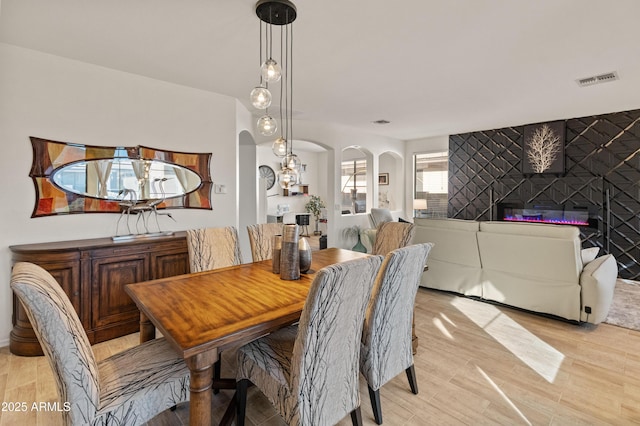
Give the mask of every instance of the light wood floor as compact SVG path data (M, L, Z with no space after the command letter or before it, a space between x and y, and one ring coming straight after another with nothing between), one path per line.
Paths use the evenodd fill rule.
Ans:
M576 325L430 290L419 289L416 306L416 324L420 341L419 353L414 357L420 394L411 395L404 373L385 385L381 391L384 425L530 424L535 425L617 425L640 424L640 332L603 324L596 326ZM14 356L4 347L0 352L0 393L3 403L56 401L56 391L49 366L43 357L27 358ZM254 386L249 393L247 420L248 425L280 425L284 423ZM0 412L0 425L61 425L58 413L29 411L25 413ZM138 343L138 334L94 345L96 356L101 359ZM149 426L187 424L188 404L183 404L174 412L166 411L149 422ZM218 420L232 395L230 390L214 396L213 417ZM363 420L366 425L374 424L365 383L361 381ZM224 354L223 368L232 376L233 350ZM339 425L351 425L349 416Z

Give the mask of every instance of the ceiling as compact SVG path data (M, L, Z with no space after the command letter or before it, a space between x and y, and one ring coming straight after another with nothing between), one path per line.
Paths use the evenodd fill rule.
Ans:
M294 0L299 14L294 24L294 82L293 113L295 119L336 123L385 136L406 140L640 108L640 0L539 0L531 1L493 0ZM0 42L11 44L93 64L235 97L246 105L249 92L259 82L259 21L254 12L255 0L0 0ZM618 72L620 80L581 88L574 80L612 71ZM371 122L382 118L392 123L380 126Z

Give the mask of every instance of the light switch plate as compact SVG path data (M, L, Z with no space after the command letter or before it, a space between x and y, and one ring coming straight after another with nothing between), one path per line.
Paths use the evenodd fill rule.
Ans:
M227 193L227 189L225 184L215 184L214 187L214 193L219 194L225 194Z

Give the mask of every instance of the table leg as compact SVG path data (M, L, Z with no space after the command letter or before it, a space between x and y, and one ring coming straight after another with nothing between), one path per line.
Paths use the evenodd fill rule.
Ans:
M189 422L190 426L203 426L212 424L211 411L211 406L212 394L211 387L213 376L213 366L218 356L217 349L210 352L197 355L185 360L191 374L190 383L190 407Z
M155 327L151 321L146 317L146 315L141 312L140 315L140 343L142 343L155 339Z

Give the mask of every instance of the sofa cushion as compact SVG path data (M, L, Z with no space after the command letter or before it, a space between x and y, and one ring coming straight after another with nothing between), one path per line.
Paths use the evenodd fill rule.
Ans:
M457 230L461 231L476 232L481 228L479 226L480 222L475 221L471 220L455 219L447 219L425 218L415 218L413 223L419 226L432 227L436 227L442 229Z
M480 268L481 266L477 243L476 234L478 227L478 222L453 219L416 219L415 223L416 227L414 243L424 243L429 242L435 244L429 256L430 260L440 260L450 263L470 266Z
M580 255L580 238L553 238L537 235L528 235L524 232L519 234L508 234L488 232L479 232L477 237L483 271L499 271L521 276L528 276L536 280L548 279L577 285L582 267L582 261Z
M527 236L536 236L540 237L566 239L579 238L579 228L574 226L558 225L531 223L515 223L499 221L493 221L489 222L480 222L480 231L504 234L513 234Z
M479 227L476 221L453 219L424 219L416 218L414 223L416 223L414 243L433 243L434 245L429 255L428 264L429 269L423 275L421 285L442 290L453 291L472 296L481 296L480 274L481 266L476 236Z

